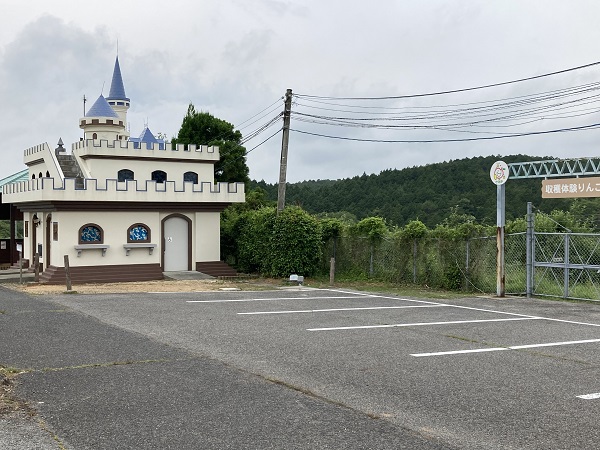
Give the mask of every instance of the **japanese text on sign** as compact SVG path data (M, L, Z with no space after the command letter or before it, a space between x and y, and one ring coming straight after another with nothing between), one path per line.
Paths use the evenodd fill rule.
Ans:
M563 198L586 197L600 197L600 177L588 177L590 178L550 179L542 180L542 198Z

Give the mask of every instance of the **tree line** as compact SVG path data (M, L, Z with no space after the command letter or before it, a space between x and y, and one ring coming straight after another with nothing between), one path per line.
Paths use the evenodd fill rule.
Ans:
M286 208L280 213L276 213L277 185L250 180L241 134L233 125L206 112L199 112L190 104L177 137L172 138L177 143L219 145L221 158L215 166L215 181L243 181L247 187L246 203L230 205L221 215L221 258L241 271L272 276L287 276L292 273L311 275L324 271L325 252L341 238L359 238L369 243L371 255L383 240L410 242L429 238L454 241L495 234L496 212L496 187L489 178L489 171L497 156L468 158L400 170L390 169L377 174L363 175L341 180L314 180L287 184ZM507 233L526 231L526 203L530 201L543 213L536 216L536 230L552 232L565 230L585 232L597 229L599 199L542 199L540 179L509 181L506 186ZM501 158L508 163L552 158L535 158L525 155L513 155Z
M370 216L384 217L389 224L401 226L417 218L430 228L440 224L453 212L471 216L479 224L496 224L496 187L489 178L489 171L493 163L501 157L495 156L462 159L410 168L385 170L378 174L364 175L340 180L314 180L288 184L286 188L286 204L299 206L311 213L345 217L357 221ZM576 214L586 215L598 222L594 210L599 204L598 199L542 199L541 179L509 180L506 185L506 218L511 219L523 216L529 201L540 210L549 213L554 210L571 211ZM263 188L269 200L277 200L277 185L259 181L251 181L250 188ZM508 163L521 162L552 158L536 158L525 155L514 155L501 158Z

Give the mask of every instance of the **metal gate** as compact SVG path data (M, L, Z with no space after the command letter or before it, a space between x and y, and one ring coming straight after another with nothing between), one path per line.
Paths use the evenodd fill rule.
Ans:
M531 256L533 271L532 275L533 295L540 296L547 296L600 301L600 234L582 233L546 233L534 232L532 241Z

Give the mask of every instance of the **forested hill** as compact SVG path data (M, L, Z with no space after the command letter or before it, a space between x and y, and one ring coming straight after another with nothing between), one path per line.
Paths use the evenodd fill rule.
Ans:
M286 190L286 204L300 206L311 213L333 213L346 211L360 219L371 216L383 216L389 223L401 226L414 219L419 219L429 227L442 223L454 208L457 213L474 215L479 223L496 224L496 187L490 180L489 171L494 162L501 159L508 163L550 159L520 155L501 157L494 156L469 158L399 170L386 170L378 174L357 176L349 179L308 181L288 184ZM531 201L537 207L548 212L554 209L569 209L570 200L541 199L541 179L509 180L506 186L506 219L525 216L527 202ZM270 200L277 200L277 185L251 181L251 188L261 187L266 190Z

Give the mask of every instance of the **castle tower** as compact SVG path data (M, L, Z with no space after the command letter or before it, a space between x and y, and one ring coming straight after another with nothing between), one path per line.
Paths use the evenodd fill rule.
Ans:
M126 97L125 91L120 69L119 61L117 56L115 63L110 90L108 99L101 95L99 97L90 109L80 121L80 126L84 131L84 139L93 139L106 140L110 142L117 140L123 140L127 141L129 138L129 133L127 129L127 112L130 106L130 99Z
M101 94L83 118L80 119L80 126L84 131L84 139L105 140L111 142L115 140L127 140L129 133L127 133L124 122L112 108L102 94Z
M116 112L126 128L124 137L120 139L127 139L129 135L127 131L127 112L130 106L130 100L126 95L118 58L117 55L115 62L109 95L106 99L111 108Z

